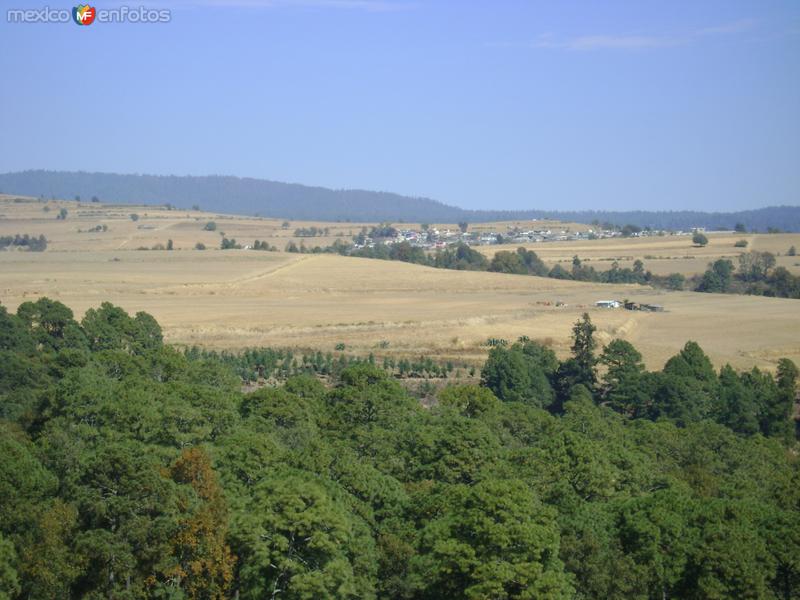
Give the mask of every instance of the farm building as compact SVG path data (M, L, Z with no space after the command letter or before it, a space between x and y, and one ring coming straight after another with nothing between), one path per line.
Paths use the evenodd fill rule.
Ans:
M600 300L594 303L596 307L603 308L618 308L621 306L621 302L614 300Z

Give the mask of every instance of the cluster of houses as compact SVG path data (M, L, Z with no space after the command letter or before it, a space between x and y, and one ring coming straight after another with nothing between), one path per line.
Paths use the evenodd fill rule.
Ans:
M701 228L690 231L671 232L650 229L636 230L605 229L599 226L580 231L576 231L569 228L556 228L543 226L534 220L529 228L517 227L502 230L488 230L481 228L473 231L457 229L441 228L431 226L420 229L398 228L394 236L374 239L368 235L362 235L356 242L356 248L373 247L376 243L391 244L407 242L413 246L429 250L446 247L451 244L460 242L472 246L477 246L501 244L524 244L555 241L574 241L621 237L642 237L672 235L690 235Z

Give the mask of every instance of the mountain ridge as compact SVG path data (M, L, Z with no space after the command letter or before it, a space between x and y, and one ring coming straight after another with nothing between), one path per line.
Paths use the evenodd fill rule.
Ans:
M776 206L732 212L675 211L607 211L603 210L559 211L537 209L523 210L474 210L446 204L429 198L406 196L390 192L358 189L335 189L254 178L217 175L195 176L124 174L75 171L27 170L0 174L0 192L15 194L69 199L78 196L86 200L95 195L107 203L173 204L185 208L197 204L206 210L300 220L341 221L471 222L528 219L551 219L589 223L595 221L634 225L659 229L686 229L697 227L732 229L736 223L742 223L750 230L762 231L772 228L788 231L800 231L800 206Z

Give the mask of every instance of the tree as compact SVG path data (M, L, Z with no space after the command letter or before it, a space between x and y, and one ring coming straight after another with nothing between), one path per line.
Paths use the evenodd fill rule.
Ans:
M206 231L216 231L217 229L217 224L213 221L209 221L204 225L203 229Z
M573 593L558 556L558 531L554 513L540 503L531 489L519 480L486 479L473 486L460 485L446 488L441 492L440 509L421 532L419 554L411 559L412 579L421 592L420 598L465 598L474 600L485 598L521 599L526 598L570 598Z
M368 438L378 428L390 428L399 424L409 413L412 406L416 409L416 402L410 398L397 381L387 375L385 371L375 366L363 363L349 366L340 373L340 384L327 395L326 404L335 415L335 420L343 430L358 439Z
M86 345L85 335L73 318L72 310L60 302L43 297L35 302L24 302L17 308L17 315L27 327L38 344L49 350L59 350L66 347L75 348L82 348Z
M683 290L685 283L686 279L684 275L680 273L672 273L667 276L665 280L664 284L667 289L676 290Z
M459 386L449 386L445 388L439 394L439 401L442 406L450 407L456 410L463 416L472 418L477 417L494 410L499 406L498 398L489 390L481 387L470 385L461 385Z
M544 263L534 251L525 249L524 247L518 247L517 253L527 269L528 273L539 276L547 276L548 270Z
M68 216L68 212L66 208L61 208L56 218L58 220L66 220L67 216Z
M588 313L584 313L581 319L574 324L573 329L573 343L571 347L572 352L579 370L580 378L579 382L591 388L596 382L595 366L597 362L594 352L596 346L596 342L593 336L597 327L593 325Z
M693 234L692 241L694 245L702 247L708 245L708 238L702 233L697 231Z
M602 378L604 386L602 397L615 410L629 417L644 415L649 399L644 379L645 368L643 363L641 354L627 341L615 339L604 348L599 360L608 369Z
M790 421L797 393L797 380L800 373L794 362L787 358L783 358L778 361L777 374L777 393L773 395L771 399L767 396L768 403L765 407L762 431L765 435L781 436L787 439L791 437L792 429Z
M462 234L467 232L469 226L468 222L464 221L458 223L458 226Z
M715 419L720 423L739 433L751 435L759 431L758 407L751 388L745 385L739 376L730 365L726 365L720 370L719 383L719 388L714 415Z
M108 302L103 302L99 309L89 309L82 320L81 325L89 342L90 347L93 351L108 350L121 350L132 353L141 354L161 347L163 338L161 328L152 316L144 312L137 313L133 319L124 310Z
M519 254L507 251L500 251L495 254L489 266L488 270L494 272L513 274L527 274L528 270L525 264Z
M80 573L78 562L75 558L73 548L74 537L77 533L78 515L75 507L57 498L37 505L34 509L34 514L23 541L20 545L20 574L23 581L23 593L29 598L66 598L71 596L70 588Z
M793 257L797 255L796 249L794 245L793 245L788 249L787 254L787 256L791 256Z
M11 600L17 597L21 590L19 579L16 567L18 562L16 550L13 543L7 539L0 533L0 600Z
M481 373L481 385L490 389L499 399L509 402L521 402L541 408L548 408L554 400L554 393L550 380L554 375L558 364L554 354L551 350L533 342L526 342L522 344L515 344L508 348L497 346L490 351Z
M638 568L638 575L648 592L644 597L657 598L685 597L679 591L691 558L694 545L698 543L699 531L693 526L692 519L695 508L691 496L681 489L664 489L640 498L632 499L623 505L619 519L619 539L623 550Z
M734 227L734 231L738 233L746 233L746 228L744 224L740 222L737 222Z
M689 341L679 353L668 360L661 374L654 383L652 418L665 417L672 419L681 425L702 420L712 413L714 399L718 392L718 379L710 360L697 343Z
M139 215L135 213L131 213L128 217L132 220L130 221L137 222L139 219Z
M793 298L800 298L800 276L796 276L792 274L784 267L778 267L774 269L769 277L768 283L772 292L778 297Z
M234 545L240 558L239 575L239 589L242 600L281 597L291 600L318 598L375 598L373 580L376 564L374 543L365 524L349 510L338 496L323 480L308 473L278 471L254 489L246 510L239 514L232 534Z
M769 252L752 251L740 254L738 259L739 263L738 275L742 280L752 282L757 282L766 280L770 271L776 264L776 260L775 255Z
M24 321L16 315L10 314L4 306L0 305L0 351L7 350L18 352L24 354L32 354L35 348L34 340Z
M174 247L173 244L173 240L169 238L166 246L166 250L171 251L172 251Z
M696 518L697 542L691 549L690 567L686 570L676 597L723 598L765 598L770 596L769 589L770 578L775 568L764 538L758 527L759 506L750 499L739 502L720 499L703 502L698 508Z
M630 237L639 233L642 231L642 228L636 225L626 224L621 231L623 237Z
M550 271L547 276L551 278L560 279L564 279L564 280L573 278L570 272L563 268L560 264L556 264Z
M185 449L171 467L170 474L174 482L191 486L192 495L189 513L180 524L177 533L173 538L172 555L177 563L165 574L168 579L177 580L189 600L200 599L222 600L227 597L226 592L232 582L235 560L226 541L228 530L228 512L223 493L209 459L200 448Z
M205 250L206 248L205 244L201 242L197 242L195 245L195 249L198 250Z
M708 270L704 274L696 290L700 292L715 293L723 293L728 291L730 287L734 268L732 262L727 259L719 259L710 265Z

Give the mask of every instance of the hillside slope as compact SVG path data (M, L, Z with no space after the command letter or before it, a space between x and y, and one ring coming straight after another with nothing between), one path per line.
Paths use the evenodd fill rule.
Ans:
M800 206L783 206L728 213L709 213L692 211L634 212L604 211L550 211L534 209L521 211L468 210L426 198L410 197L387 192L360 190L339 190L259 179L224 176L164 176L31 170L0 174L0 192L5 193L70 199L78 196L86 200L96 195L105 202L162 204L168 203L187 208L196 204L206 210L301 220L351 221L372 222L380 221L433 222L478 222L537 218L588 223L595 221L646 226L661 229L686 229L697 227L732 229L736 223L742 223L750 230L763 231L770 227L788 231L800 231Z

